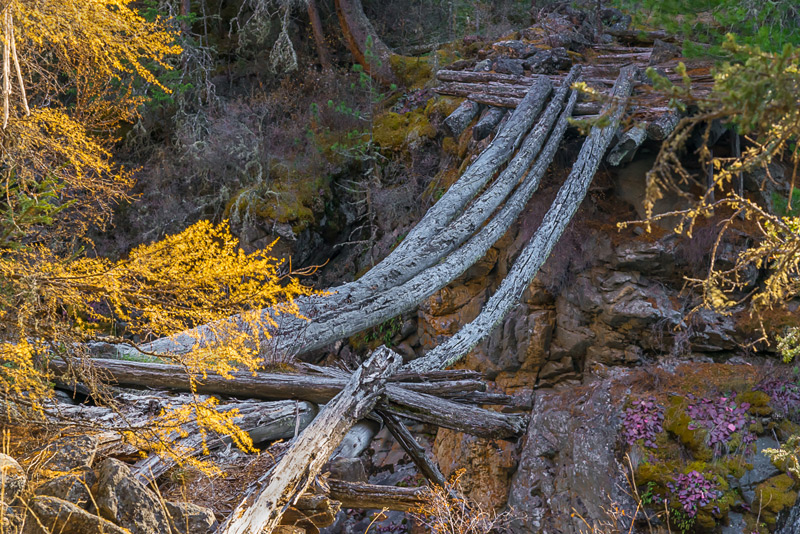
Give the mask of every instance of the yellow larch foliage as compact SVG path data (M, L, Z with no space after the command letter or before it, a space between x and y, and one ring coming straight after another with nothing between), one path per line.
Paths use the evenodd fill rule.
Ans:
M136 118L137 108L144 102L143 91L148 84L164 88L151 71L154 66L169 68L168 58L181 52L163 20L147 21L135 10L132 0L12 0L4 3L3 19L14 23L0 25L4 50L11 49L18 60L21 84L10 59L3 64L3 80L10 109L8 123L0 132L0 177L7 190L19 191L23 198L8 194L3 206L6 217L22 230L43 222L31 216L24 199L43 193L53 193L48 203L61 209L62 218L76 224L52 226L48 232L85 230L87 225L105 220L113 203L124 198L131 183L129 173L112 165L109 148L116 140L119 124Z

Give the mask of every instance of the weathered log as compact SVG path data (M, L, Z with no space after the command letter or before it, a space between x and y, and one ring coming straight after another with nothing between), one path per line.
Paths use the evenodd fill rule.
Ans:
M508 161L541 110L552 88L548 78L540 77L489 145L428 212L391 254L357 281L333 289L329 296L303 299L299 302L301 312L315 319L310 323L295 317L281 316L280 329L261 337L260 351L266 358L271 354L299 354L320 348L351 334L342 334L340 318L349 311L362 319L352 326L354 333L378 324L421 302L409 303L407 298L401 299L402 307L383 306L382 313L365 314L361 313L365 301L388 287L396 287L395 274L404 275L394 267L396 260L414 254L419 247L441 231L486 184L499 166ZM146 344L142 348L149 353L185 353L213 341L215 337L210 327L203 325L191 330ZM136 348L120 346L121 355L133 356L142 354ZM266 309L261 313L272 314L272 310ZM416 293L414 298L427 298Z
M485 95L490 95L505 98L515 98L520 99L524 97L530 86L505 84L494 82L483 84L448 82L442 84L435 88L435 92L439 94L455 96L465 96L479 92Z
M385 509L399 511L409 511L417 509L428 499L429 491L426 487L416 488L408 488L349 482L333 479L327 481L330 490L329 494L330 498L340 502L342 507L348 509Z
M416 420L433 424L483 437L512 438L521 434L523 425L521 417L455 403L431 395L405 389L412 384L390 383L387 387L387 400L381 405L395 413L406 415ZM328 403L348 382L344 378L273 373L234 372L231 379L212 373L196 384L197 393L224 395L269 400L301 399L318 404ZM189 392L191 384L180 366L119 360L95 360L91 363L110 381L116 381L119 385L142 386ZM49 365L55 374L63 373L66 367L62 361L52 360ZM434 392L443 382L415 383L414 387L425 386Z
M457 138L467 127L481 110L482 105L467 99L460 104L444 121L444 125L447 129L450 135Z
M408 391L390 384L387 388L387 399L380 403L381 408L403 417L485 438L512 440L524 432L525 424L524 418L514 414L504 414L423 394Z
M669 110L648 123L646 128L648 136L648 138L657 141L662 141L670 135L677 125L680 120L680 113L676 110Z
M415 464L422 475L435 484L443 488L446 486L446 479L435 462L431 460L423 447L421 447L417 441L405 426L400 419L390 413L378 411L378 415L383 419L384 423L392 435L403 448Z
M338 458L357 458L368 448L374 435L380 430L380 423L366 419L355 424L348 432L340 444L331 456L331 460Z
M490 107L488 111L482 116L473 128L472 132L474 140L479 141L489 136L495 129L506 114L508 109L497 107Z
M288 507L294 505L320 471L349 429L372 410L385 387L386 377L396 371L402 361L398 355L385 348L379 348L353 374L346 387L327 404L317 417L294 441L283 457L272 470L268 484L255 495L250 495L240 503L218 530L219 534L257 534L261 532L271 532L279 523L282 515Z
M294 436L295 431L304 429L311 423L318 411L314 404L304 401L277 401L277 402L243 403L221 406L220 411L239 410L239 415L233 420L241 429L249 434L254 443L284 439ZM154 481L176 464L175 460L151 454L146 458L142 459L132 467L132 474L145 484ZM184 429L188 432L188 437L175 440L174 445L184 452L184 458L203 454L203 436L197 431L196 424ZM226 445L231 440L225 439L207 440L206 447L210 452Z
M610 124L604 128L593 128L585 141L568 177L545 216L540 226L522 252L494 295L488 301L477 318L464 327L447 341L439 345L423 357L407 364L406 368L421 372L427 369L440 369L453 364L489 334L519 300L577 210L614 135L631 91L636 67L625 67L621 71L613 92L613 107L609 114Z
M628 161L632 160L636 152L641 145L648 137L645 123L632 127L622 134L618 142L610 151L606 159L612 166L618 166L624 161Z
M459 70L451 70L443 69L436 72L437 79L443 82L478 83L486 83L493 82L526 86L532 86L539 77L520 76L481 71Z

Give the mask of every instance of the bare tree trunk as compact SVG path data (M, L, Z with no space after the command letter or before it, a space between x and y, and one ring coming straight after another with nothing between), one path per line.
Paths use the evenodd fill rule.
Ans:
M378 36L365 14L360 0L335 0L336 10L348 48L358 63L373 77L382 83L387 85L399 82L391 69L391 58L395 55L387 45Z
M422 373L427 369L440 369L453 364L489 334L519 300L523 292L527 288L577 210L614 135L631 91L635 67L625 67L621 71L613 92L613 110L610 116L610 125L603 128L593 128L586 140L567 179L531 240L524 249L497 291L489 300L477 318L463 328L446 342L438 346L422 358L409 363L406 368ZM559 127L566 129L566 117L562 117Z
M326 46L322 23L320 19L315 0L306 0L307 4L307 9L318 55L320 63L324 70L330 70L332 66L327 45Z
M370 358L355 371L344 389L322 410L318 416L298 437L272 471L269 482L257 495L240 503L218 530L219 534L258 534L262 532L271 532L280 522L281 517L288 506L293 505L313 481L347 432L354 424L370 412L384 390L386 378L398 369L402 360L398 355L385 348L378 348Z

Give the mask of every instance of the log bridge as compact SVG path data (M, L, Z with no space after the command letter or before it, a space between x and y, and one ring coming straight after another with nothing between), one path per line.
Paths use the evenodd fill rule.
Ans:
M677 124L678 116L655 98L637 98L633 113L647 122L624 132L617 131L633 92L646 93L640 75L648 55L638 52L600 57L603 61L551 76L512 76L488 72L440 70L438 93L466 97L464 102L446 122L454 135L476 120L475 135L495 137L403 240L386 258L356 281L328 289L325 296L304 297L298 304L308 320L281 316L281 330L262 332L260 351L265 358L275 354L296 356L319 349L411 310L456 279L483 256L517 220L550 165L573 116L604 115L608 120L590 130L569 174L539 226L477 318L423 356L404 364L400 355L384 345L371 353L353 373L300 363L300 373L234 373L235 381L211 374L197 383L194 395L217 395L248 400L230 403L239 410L238 425L259 440L290 439L290 445L274 466L246 491L243 499L218 529L218 534L253 534L272 531L297 508L334 515L339 506L409 510L425 499L423 489L395 488L328 480L323 497L310 488L332 458L359 455L368 445L379 425L384 423L431 484L443 485L445 477L404 425L411 420L490 438L512 440L522 435L526 427L525 407L512 397L487 391L479 373L448 369L487 336L519 301L580 205L603 158L620 163L646 139L663 140ZM96 345L89 365L120 385L191 391L191 385L179 366L131 361L141 355L186 353L214 335L208 326L136 347L121 345ZM141 481L153 481L173 464L155 456L141 460L134 468ZM582 78L606 89L606 103L584 102L571 86ZM189 432L188 437L173 436L187 450L200 454L196 436ZM57 376L67 372L67 363L52 361ZM522 413L503 413L486 407L503 405ZM674 66L664 66L668 76L675 77ZM107 412L106 421L118 417Z

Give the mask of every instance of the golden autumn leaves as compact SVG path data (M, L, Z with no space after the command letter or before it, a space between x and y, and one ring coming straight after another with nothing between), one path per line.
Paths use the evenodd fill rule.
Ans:
M113 205L126 199L133 175L115 164L111 150L121 123L134 121L149 86L166 90L153 72L168 68L173 57L182 52L167 21L145 19L130 0L15 0L0 3L0 25L4 55L3 90L8 119L0 135L0 389L8 413L42 415L52 394L47 359L61 358L74 364L75 378L101 394L103 385L92 372L85 343L97 340L113 343L174 335L197 327L195 348L182 354L165 354L160 357L181 365L194 385L209 371L229 377L232 370L258 368L258 340L275 324L274 313L299 314L293 298L313 292L280 272L281 262L269 256L269 249L246 255L228 229L227 220L218 226L203 220L179 234L134 249L126 258L114 261L86 254L88 228L108 221ZM250 447L249 438L233 423L237 412L216 410L216 400L196 397L193 404L164 411L148 433L124 433L136 447L180 458L181 452L170 447L168 438L191 421L200 431L227 434L241 447Z

